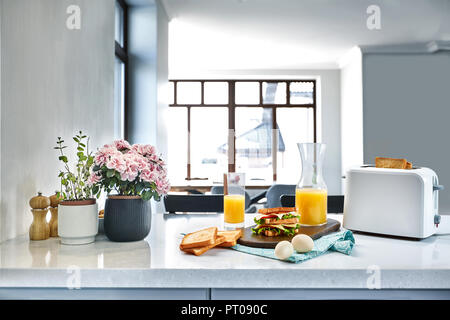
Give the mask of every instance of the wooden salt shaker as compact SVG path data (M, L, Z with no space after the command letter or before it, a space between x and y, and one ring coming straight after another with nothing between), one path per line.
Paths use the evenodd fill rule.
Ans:
M51 218L49 222L50 232L50 237L58 237L58 206L61 200L58 196L56 191L55 194L49 197L50 201L50 206Z
M30 240L44 240L49 238L50 234L50 229L49 225L46 220L46 217L50 203L50 198L43 196L41 192L39 192L38 195L30 199L29 203L32 209L33 217L33 221L30 227L29 232Z

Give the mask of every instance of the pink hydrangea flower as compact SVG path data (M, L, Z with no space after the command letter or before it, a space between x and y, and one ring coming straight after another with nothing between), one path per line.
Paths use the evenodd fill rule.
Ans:
M150 145L145 145L143 146L144 150L144 154L147 155L151 155L156 154L156 148L154 146Z
M135 180L138 175L138 171L133 169L132 167L128 167L124 172L120 174L122 182L123 181L129 181L131 182Z
M94 157L94 161L96 165L100 166L104 165L108 161L110 156L118 152L116 148L108 145L106 145L98 151Z
M136 155L133 160L137 165L138 166L138 170L142 172L143 171L149 168L149 164L143 156L139 155Z
M88 185L91 186L92 186L97 183L100 182L101 178L102 177L95 172L91 172L91 173L87 181Z
M144 145L136 144L135 144L131 147L131 151L132 150L139 154L140 155L145 155L146 150L145 149Z
M99 152L95 155L94 160L94 161L97 166L103 166L108 160L108 156L106 154Z
M114 146L115 146L117 150L121 151L123 150L127 150L131 149L131 146L128 141L124 140L125 139L122 139L114 141Z
M170 188L168 184L165 180L158 180L154 183L156 183L156 186L158 194L167 194Z
M113 169L118 172L121 173L125 172L127 168L127 164L125 160L124 159L123 155L116 154L112 156L111 156L107 163L106 162L106 167L109 169Z
M155 173L148 169L144 169L141 173L140 176L141 180L147 182L154 182L157 176Z
M147 156L151 161L158 162L159 160L159 159L158 155L154 154L150 154L152 155L147 155Z
M135 182L139 181L152 183L152 190L156 191L159 195L168 194L170 187L164 162L159 156L155 147L151 145L145 145L135 144L131 146L126 140L116 140L111 144L107 144L99 149L94 158L95 164L99 167L117 171L120 175L120 180L124 182ZM101 171L99 171L89 177L89 183L95 184L101 182L105 178ZM129 188L128 184L125 185L125 192ZM124 188L124 184L120 184L120 190Z

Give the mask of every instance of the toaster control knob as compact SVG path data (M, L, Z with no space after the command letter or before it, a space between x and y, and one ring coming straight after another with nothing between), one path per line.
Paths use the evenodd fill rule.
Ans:
M434 222L436 227L438 227L439 224L441 220L441 216L437 214L434 216Z
M442 185L433 185L433 191L437 191L435 190L439 191L444 190L444 186Z

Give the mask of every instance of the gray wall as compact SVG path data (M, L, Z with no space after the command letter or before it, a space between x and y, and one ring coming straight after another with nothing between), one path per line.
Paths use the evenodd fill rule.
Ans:
M0 127L1 125L1 121L2 99L2 28L2 20L3 4L3 0L0 0ZM1 127L0 128L0 243L2 242L3 236L3 226L2 211L1 206L2 200L1 179L1 147Z
M167 123L169 98L168 87L168 38L169 18L163 6L162 6L158 0L157 5L157 81L157 90L156 94L157 100L157 139L156 143L159 151L163 154L165 160L167 160L168 154L168 130Z
M429 167L436 171L442 184L448 187L440 193L440 211L444 213L450 213L450 127L449 123L450 115L450 51L431 54L365 54L363 58L363 95L364 111L363 117L364 135L364 163L373 163L375 156L405 157L416 165Z
M163 8L158 2L154 3L150 1L148 5L132 6L129 10L129 86L130 90L129 95L127 117L127 137L131 143L150 143L156 145L163 155L167 155L167 134L163 116L168 108L167 97L168 73L168 18Z
M127 139L132 143L142 143L155 145L162 156L167 161L167 132L166 121L168 106L168 25L169 19L163 7L159 1L143 1L138 5L129 8L129 82L129 91L127 111ZM161 203L153 206L153 210L159 212L163 210Z
M32 219L27 202L38 190L49 196L59 187L57 176L59 165L56 152L53 148L57 136L63 136L73 151L72 135L81 129L92 137L90 144L93 150L112 139L114 134L113 102L114 55L114 0L3 0L1 14L1 188L1 241L27 232ZM73 3L81 7L81 30L67 30L66 25L66 8Z

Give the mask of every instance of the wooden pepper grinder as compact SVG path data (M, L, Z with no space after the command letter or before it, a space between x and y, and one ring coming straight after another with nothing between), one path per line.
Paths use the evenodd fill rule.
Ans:
M50 200L48 197L42 196L42 192L38 192L38 195L30 199L29 204L32 209L33 217L33 221L30 227L29 232L30 240L43 240L48 239L50 234L50 230L49 225L46 220L46 216L48 211L48 207L50 206Z
M55 190L55 194L49 197L50 201L50 206L51 218L49 222L50 232L50 237L58 237L58 206L61 200L58 196L57 192Z

